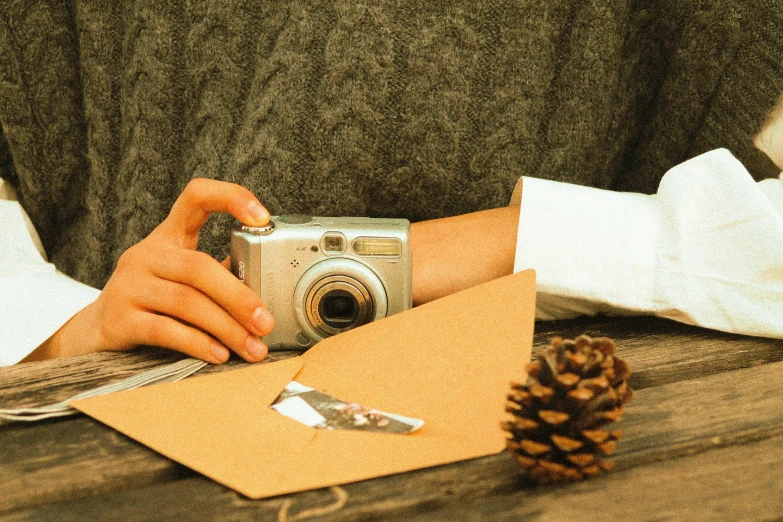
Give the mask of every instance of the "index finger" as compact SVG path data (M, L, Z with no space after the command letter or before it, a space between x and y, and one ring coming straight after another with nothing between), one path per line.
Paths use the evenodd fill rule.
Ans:
M192 237L197 235L211 213L218 212L229 212L242 223L252 226L264 226L269 222L270 214L250 191L239 185L221 181L201 178L197 178L190 181L174 204L167 218L164 222L166 229L178 236Z

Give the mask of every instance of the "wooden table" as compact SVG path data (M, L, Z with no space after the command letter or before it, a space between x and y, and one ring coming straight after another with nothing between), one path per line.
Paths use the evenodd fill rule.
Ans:
M524 479L516 462L506 453L475 460L319 490L254 502L160 455L89 418L80 416L26 425L0 425L0 519L7 520L369 520L676 520L783 520L783 341L729 335L650 318L600 319L537 324L534 349L543 347L553 335L572 337L584 332L614 337L634 372L630 383L638 391L618 425L624 432L615 458L616 470L600 478L554 487L535 488ZM0 368L0 407L19 407L59 401L83 390L174 359L179 356L154 349L125 354L104 354ZM202 371L222 371L244 364L236 361Z

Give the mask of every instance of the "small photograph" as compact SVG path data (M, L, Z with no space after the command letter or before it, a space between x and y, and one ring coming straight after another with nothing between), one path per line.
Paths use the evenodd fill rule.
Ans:
M271 407L286 416L308 426L327 430L344 429L401 434L410 433L418 429L424 424L423 420L392 414L354 403L346 402L292 380L277 398Z

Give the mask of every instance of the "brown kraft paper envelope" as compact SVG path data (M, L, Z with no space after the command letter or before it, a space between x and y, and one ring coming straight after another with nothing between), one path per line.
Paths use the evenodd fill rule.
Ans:
M267 364L76 401L72 406L164 455L254 499L346 483L499 453L505 446L505 435L500 426L510 382L526 379L524 368L531 355L535 300L535 276L531 270L503 277L322 341L301 356ZM406 435L310 428L284 416L268 407L292 379L346 401L426 421L422 429Z

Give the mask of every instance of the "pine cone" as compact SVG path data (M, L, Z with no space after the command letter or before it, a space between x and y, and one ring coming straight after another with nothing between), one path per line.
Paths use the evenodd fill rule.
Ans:
M552 339L550 346L527 366L528 384L513 383L506 409L512 416L511 420L502 423L503 428L510 433L507 447L533 480L539 484L576 480L598 475L601 469L608 471L613 465L600 457L613 454L621 432L602 430L602 426L619 419L622 413L622 406L632 398L632 391L626 382L631 370L626 362L615 356L616 346L610 338L593 338L583 335L573 340Z

